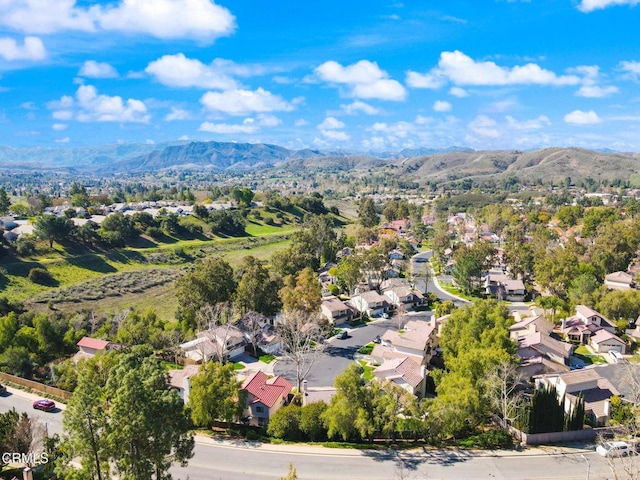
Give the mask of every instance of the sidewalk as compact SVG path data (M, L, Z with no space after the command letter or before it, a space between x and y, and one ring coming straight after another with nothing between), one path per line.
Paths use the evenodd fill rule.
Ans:
M412 449L378 449L332 448L307 444L275 444L239 439L228 439L218 438L202 435L196 435L195 439L197 444L208 445L223 448L229 448L251 450L258 450L263 452L284 453L295 455L317 455L340 457L359 457L374 452L379 455L418 455L428 452L438 452L445 456L508 457L537 456L556 456L575 455L593 452L594 446L587 444L580 444L561 446L549 446L527 447L520 451L514 450L481 450L454 448L440 449L433 447L419 447Z

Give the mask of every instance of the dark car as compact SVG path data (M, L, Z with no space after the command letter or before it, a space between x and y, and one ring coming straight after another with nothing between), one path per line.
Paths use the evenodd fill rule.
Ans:
M38 400L33 403L33 408L36 409L44 411L51 411L55 409L56 407L54 402L50 400L44 399L40 399L42 400Z
M414 261L417 263L424 263L428 262L428 259L423 257L419 257L414 259Z
M347 339L349 336L348 332L345 330L343 330L337 334L336 337L336 338L341 339Z

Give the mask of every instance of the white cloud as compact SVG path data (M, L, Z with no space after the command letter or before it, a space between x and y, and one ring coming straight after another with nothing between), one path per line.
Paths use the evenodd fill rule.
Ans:
M183 109L172 107L170 112L164 118L165 121L173 121L186 120L190 119L190 113Z
M326 117L323 121L323 122L319 124L317 128L320 129L341 129L345 127L345 124L341 121L337 119L334 117Z
M8 61L25 60L34 61L46 58L47 53L43 43L39 37L25 37L22 45L19 45L15 39L11 38L0 38L0 57L1 57Z
M500 129L499 131L497 122L493 119L485 115L478 115L475 119L468 123L468 128L474 133L483 137L493 138L497 138L501 136Z
M53 33L68 30L76 30L88 32L101 31L118 31L136 34L145 34L165 39L188 38L209 42L219 37L231 34L235 28L235 19L229 10L214 3L210 0L120 0L104 6L94 5L87 8L77 5L77 0L57 0L53 1L41 0L6 0L0 3L0 23L26 32L43 33Z
M74 98L65 96L56 102L52 102L47 106L54 110L53 117L59 120L70 120L74 118L82 122L120 122L149 123L150 117L145 104L141 100L130 99L123 101L122 97L99 94L94 86L82 85L77 90Z
M586 112L579 110L575 110L569 113L564 116L564 121L570 124L581 125L596 124L601 122L601 120L597 114L597 113L592 110Z
M433 110L437 112L447 112L451 111L452 107L451 103L444 101L436 101L433 106Z
M61 138L55 139L55 142L61 144L65 144L70 142L70 137L63 137L65 138Z
M354 64L346 66L344 66L334 61L328 61L319 66L315 70L315 74L320 80L336 84L342 84L349 87L348 96L359 98L401 101L406 98L406 91L402 85L397 81L389 78L388 73L380 69L377 63L366 60L362 60Z
M553 72L542 68L538 64L530 63L521 66L507 67L500 66L490 61L476 61L458 50L451 52L442 52L437 67L426 74L421 74L414 72L409 72L407 78L412 80L412 86L420 88L436 88L449 81L456 85L497 86L535 84L540 85L575 85L580 83L581 79L575 75L557 75Z
M255 133L258 129L258 127L250 123L238 124L214 123L209 122L205 122L200 125L198 130L204 132L220 134L234 134L241 133L248 134Z
M146 73L153 76L164 85L175 87L193 87L226 90L240 88L233 76L246 77L265 74L266 69L259 65L241 65L229 60L218 58L209 64L205 64L196 59L187 58L182 52L174 55L166 55L148 64L145 70Z
M349 104L341 104L340 106L344 113L351 115L360 112L364 113L368 115L375 115L379 113L379 109L376 108L364 102L360 101L355 101Z
M320 133L326 138L331 140L340 141L346 141L350 139L350 135L343 131L337 130L320 130Z
M640 76L640 61L623 61L619 63L619 68L627 73L631 76L636 79Z
M275 111L289 111L293 110L293 106L287 102L282 97L273 94L261 88L254 91L237 89L223 92L207 92L201 97L200 102L209 110L213 112L222 112L233 115L240 115L255 112L265 113Z
M302 127L308 125L308 122L304 119L299 119L294 122L294 126L298 127Z
M258 124L261 126L268 127L275 127L281 124L282 123L280 119L273 115L258 114L257 117Z
M634 6L640 3L640 0L582 0L578 7L580 11L587 13L600 9L604 9L613 6L625 5Z
M469 96L469 94L465 89L458 87L451 87L449 91L450 94L456 97L460 98L464 98Z
M507 124L511 129L518 130L538 130L550 125L551 125L549 118L544 115L541 115L536 118L528 120L520 121L511 116L506 116Z
M113 66L108 63L102 62L97 62L93 60L89 60L84 63L79 72L79 75L83 77L94 78L114 78L118 77L118 72Z
M68 125L66 124L58 123L56 123L52 125L52 129L56 131L63 131L67 129Z
M614 86L601 87L596 85L584 85L576 92L576 96L579 96L589 98L601 98L609 96L618 92L620 90Z
M444 79L435 74L430 73L424 74L412 71L408 71L406 75L406 81L407 85L413 88L436 89L442 87L445 82Z

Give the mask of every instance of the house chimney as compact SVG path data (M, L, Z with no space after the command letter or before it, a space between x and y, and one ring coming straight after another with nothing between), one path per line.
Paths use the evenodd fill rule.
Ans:
M566 318L562 318L561 323L561 329L564 331L566 327Z

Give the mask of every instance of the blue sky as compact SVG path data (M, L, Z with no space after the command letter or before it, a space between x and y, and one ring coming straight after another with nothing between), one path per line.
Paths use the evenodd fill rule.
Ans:
M292 148L346 149L364 151L390 151L405 148L463 146L479 149L528 149L549 146L576 146L640 152L640 0L421 0L405 1L359 0L311 2L280 0L0 0L0 144L16 146L72 146L119 143L158 143L183 139L274 143Z

